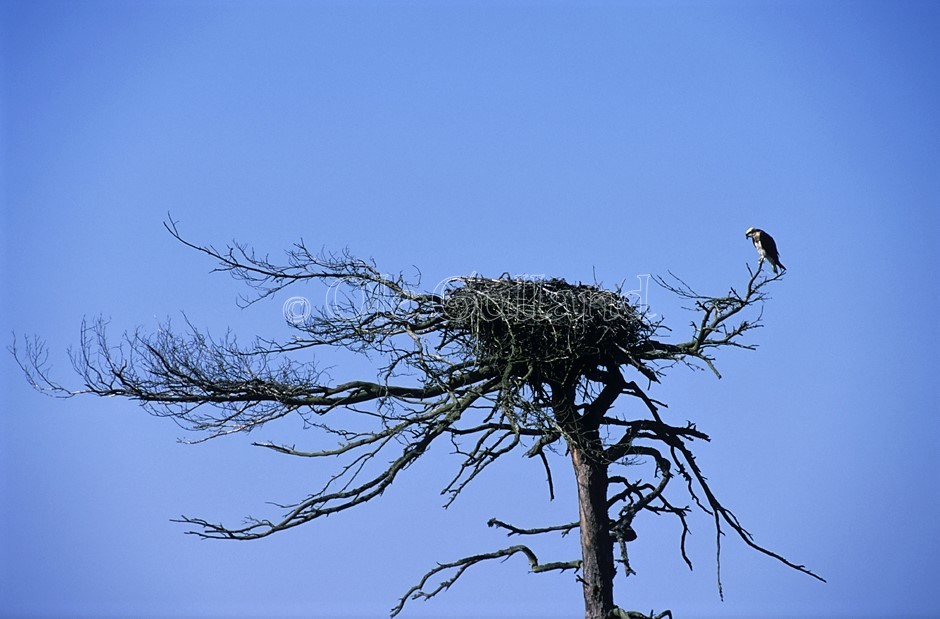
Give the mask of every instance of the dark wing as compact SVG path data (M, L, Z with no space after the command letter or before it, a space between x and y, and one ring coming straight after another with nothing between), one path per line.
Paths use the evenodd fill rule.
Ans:
M767 233L761 230L758 234L760 244L767 258L774 262L778 262L779 260L778 251L774 239Z
M766 257L774 267L778 266L785 269L780 261L776 244L773 238L767 233L761 230L758 235L760 243Z

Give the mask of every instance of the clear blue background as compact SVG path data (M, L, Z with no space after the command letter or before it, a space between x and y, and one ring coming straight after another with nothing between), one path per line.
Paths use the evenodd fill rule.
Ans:
M726 351L719 360L725 379L677 367L652 395L669 403L668 419L695 422L715 438L698 452L716 490L761 542L827 577L824 585L724 538L724 603L715 589L714 538L708 518L692 519L692 573L678 559L678 528L665 518L640 521L632 558L638 576L617 582L617 602L638 610L671 608L678 617L937 617L938 504L937 285L940 155L940 5L933 2L695 2L537 3L85 2L9 1L2 3L2 331L45 336L57 377L74 386L65 350L77 342L81 317L110 316L114 333L186 314L217 334L230 325L244 336L283 333L282 296L242 312L235 307L238 283L208 272L213 264L172 240L160 224L171 211L188 239L220 245L238 238L274 255L302 236L312 247L348 248L389 271L421 269L425 286L468 272L546 275L639 287L638 274L675 272L706 293L741 284L756 256L743 232L751 225L773 232L789 271L764 312L767 327L751 335L758 352ZM250 440L310 440L296 420L197 446L178 444L182 431L125 401L45 398L29 389L9 355L2 355L0 440L0 616L379 617L434 563L512 543L484 524L491 516L534 527L577 518L566 460L555 461L558 500L550 504L538 462L513 458L492 468L448 511L438 493L458 462L441 446L376 502L354 511L252 543L199 541L168 520L183 513L234 524L243 516L276 514L266 501L289 502L315 487L326 469L250 446ZM446 596L405 608L413 617L573 617L582 612L581 589L570 574L530 575L524 559L472 569ZM663 290L651 289L648 302L684 338L690 317ZM575 538L533 544L544 561L578 556ZM322 289L294 290L319 303Z

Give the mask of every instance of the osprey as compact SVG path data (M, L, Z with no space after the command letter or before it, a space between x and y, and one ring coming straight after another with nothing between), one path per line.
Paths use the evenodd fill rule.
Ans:
M751 239L755 247L759 253L761 263L766 259L770 264L773 270L774 274L778 274L778 268L786 271L786 268L780 261L778 252L775 241L768 233L756 228L752 227L746 231L746 237Z

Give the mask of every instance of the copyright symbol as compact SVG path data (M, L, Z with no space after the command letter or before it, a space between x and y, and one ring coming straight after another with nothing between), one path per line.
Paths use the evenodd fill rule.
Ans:
M287 299L284 304L282 309L284 317L292 326L301 326L305 324L312 312L312 307L308 299L298 296Z

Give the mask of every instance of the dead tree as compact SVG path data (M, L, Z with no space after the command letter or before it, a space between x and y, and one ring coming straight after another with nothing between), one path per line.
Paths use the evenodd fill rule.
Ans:
M702 364L716 373L713 354L722 347L754 348L742 336L759 327L766 287L784 276L762 277L760 265L742 288L717 297L698 294L675 276L658 283L691 304L696 315L687 341L666 342L666 325L653 321L618 290L551 279L460 277L435 292L421 292L403 276L386 276L372 263L347 254L312 254L301 241L288 251L285 263L275 263L238 243L221 250L185 241L172 220L166 227L178 241L215 259L218 271L229 273L252 289L242 301L248 305L297 284L322 281L334 288L333 302L292 323L293 335L285 341L258 339L244 347L231 334L215 339L191 325L181 334L165 324L154 333L125 333L117 345L108 339L103 320L82 324L80 345L71 358L84 386L73 390L54 381L46 371L44 346L32 339L16 357L34 387L62 397L86 394L122 397L137 401L151 414L168 417L196 435L194 442L252 430L287 415L300 415L308 426L336 439L332 447L315 451L267 442L253 444L292 457L325 460L336 467L328 482L272 519L249 519L237 528L190 516L182 518L200 538L258 539L354 507L378 497L433 444L449 442L459 460L454 477L443 490L448 505L494 461L511 453L541 460L550 495L554 496L551 461L569 457L577 483L579 512L567 522L524 528L492 518L488 524L520 537L580 532L581 557L543 563L528 545L519 544L437 565L408 590L390 612L396 616L410 599L429 599L449 588L472 565L522 554L533 573L572 570L583 585L586 619L672 617L669 611L649 615L620 609L614 601L614 574L632 575L627 548L636 538L633 520L643 512L675 517L681 529L679 550L686 563L687 516L697 507L714 521L720 594L720 540L726 529L734 532L748 546L816 579L822 578L756 543L732 512L719 501L693 456L692 443L710 438L693 424L665 422L658 402L641 386L659 382L670 366ZM298 354L336 346L384 360L374 379L334 382L313 362L297 360ZM677 477L688 505L678 501L670 484ZM645 461L653 472L645 477L631 475Z

